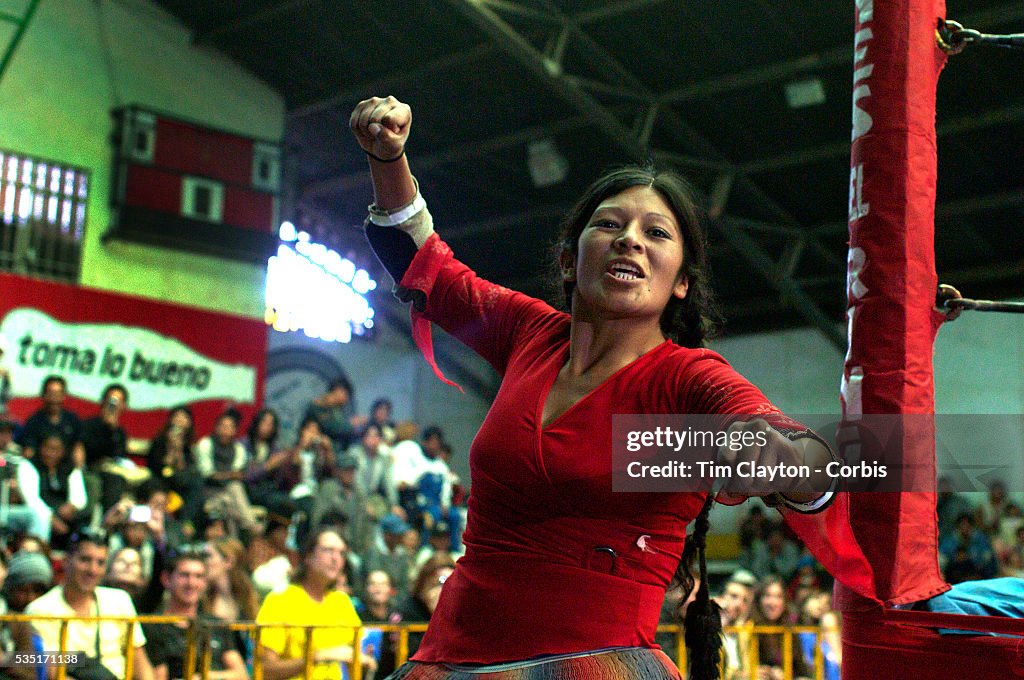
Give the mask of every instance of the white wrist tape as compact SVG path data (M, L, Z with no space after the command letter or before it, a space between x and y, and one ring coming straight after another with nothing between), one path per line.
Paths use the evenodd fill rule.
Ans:
M373 224L384 227L396 227L416 216L419 212L426 208L426 201L417 190L417 194L411 203L394 211L384 210L373 204L368 207L369 219Z

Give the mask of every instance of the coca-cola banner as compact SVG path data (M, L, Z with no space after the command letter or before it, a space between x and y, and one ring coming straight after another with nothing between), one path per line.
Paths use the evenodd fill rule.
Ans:
M68 406L86 418L95 414L102 390L110 383L120 383L129 390L129 410L123 422L131 437L151 437L163 423L168 409L179 404L189 404L194 411L199 431L209 428L217 415L230 405L247 415L254 411L262 396L267 331L264 322L136 297L0 273L0 335L7 350L2 359L11 376L10 414L22 421L42 404L39 395L42 382L48 375L61 375L68 381Z

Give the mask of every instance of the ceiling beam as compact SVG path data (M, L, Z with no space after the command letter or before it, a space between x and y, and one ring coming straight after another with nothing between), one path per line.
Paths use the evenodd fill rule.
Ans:
M192 42L197 45L208 44L218 37L268 22L272 18L302 9L306 6L321 0L280 0L271 2L256 10L227 22L193 33Z
M584 48L583 53L597 68L599 72L607 73L616 84L624 84L649 101L655 112L665 123L665 129L678 143L696 150L697 154L714 162L733 165L725 155L669 106L658 106L658 96L631 71L569 18L559 13L558 9L548 0L542 0L556 16L560 16L565 23L565 27ZM799 226L799 221L746 176L733 170L736 175L735 185L765 210L772 220ZM836 259L833 253L812 236L807 239L808 247L829 266L845 267L845 262Z
M745 162L739 166L740 171L746 174L756 174L780 170L785 168L805 165L849 155L851 144L847 141L825 144L772 157ZM972 132L996 126L1018 123L1024 120L1024 105L1015 104L1007 106L969 114L937 125L936 131L939 138Z
M592 23L618 17L618 16L654 5L664 3L666 0L619 0L621 1L608 3L604 6L576 13L571 17L574 22L581 25Z
M555 95L584 114L628 157L634 160L643 160L650 152L621 121L590 94L562 75L561 65L552 63L551 59L535 48L510 25L493 11L475 0L448 0L451 4L476 25L500 47L548 86ZM718 230L748 264L757 271L814 326L842 352L847 344L834 320L830 320L792 278L780 276L778 266L757 242L741 229L718 228ZM636 87L640 81L606 53L597 52L611 69L613 76L623 75L627 86ZM712 223L719 227L723 221L717 220Z
M7 39L7 45L0 60L0 79L1 81L16 51L39 4L40 0L31 0L28 6L20 15L5 11L0 11L0 20L6 23L12 23L15 27L13 32Z
M852 64L853 44L852 42L825 51L777 62L722 76L718 76L663 92L659 96L659 102L676 103L713 96L788 79L808 72ZM970 13L962 17L953 17L968 27L984 30L997 26L1024 19L1024 3L1012 2L989 9Z
M495 233L509 228L525 226L536 222L556 223L568 212L572 205L567 204L534 207L518 213L503 215L495 218L478 220L443 227L439 231L447 241L452 242L476 238L483 235ZM552 235L552 241L556 238L553 230Z
M463 50L457 51L376 79L362 83L343 91L292 109L287 112L287 117L293 120L316 114L343 105L347 107L353 106L356 102L374 95L381 95L396 90L402 82L421 82L433 80L440 74L445 74L456 68L480 61L496 53L497 49L492 43L486 42Z
M460 162L485 156L496 152L523 145L531 141L581 129L590 125L590 121L584 116L575 116L551 123L530 127L476 142L464 142L444 150L413 157L411 163L416 171L435 169L446 164ZM370 176L368 170L361 171L318 180L308 183L301 189L302 199L314 199L340 191L345 191L370 186Z

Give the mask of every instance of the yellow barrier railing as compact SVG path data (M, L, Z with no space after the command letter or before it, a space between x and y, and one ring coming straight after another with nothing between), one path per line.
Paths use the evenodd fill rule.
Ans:
M749 624L724 627L723 633L743 636L748 642L746 651L746 668L742 677L753 679L757 677L757 669L761 664L759 642L759 635L783 635L783 650L782 667L784 680L794 680L794 635L806 633L814 634L814 680L824 680L825 662L821 644L825 630L818 626L770 626ZM685 645L682 626L677 624L665 624L658 627L658 633L670 633L674 634L677 664L680 670L685 670L687 663Z
M212 666L212 645L202 644L202 658L196 658L202 636L209 636L209 629L216 628L249 633L253 642L253 680L263 680L263 667L261 633L262 629L303 629L304 678L311 678L315 667L315 651L313 647L313 631L319 629L354 628L342 625L309 625L298 623L272 623L202 621L184 616L148 615L132 617L29 616L22 614L0 614L0 623L9 622L36 623L46 621L59 622L59 649L50 651L68 652L67 646L69 622L85 623L114 622L124 623L127 627L126 644L122 651L125 656L125 678L131 678L134 670L134 647L131 643L137 626L143 624L185 625L187 644L184 663L185 677L190 679L197 671L203 680L207 680ZM815 634L814 679L822 680L824 676L824 661L821 643L825 630L816 626L758 626L747 624L742 626L725 628L724 633L742 635L748 641L746 677L756 677L756 670L760 664L758 639L760 635L783 635L783 680L793 680L794 635L805 633ZM427 624L381 624L365 624L354 629L355 640L361 640L363 629L379 630L385 633L398 633L399 637L395 651L396 667L405 662L409 655L409 634L426 632ZM658 626L657 632L673 634L677 663L680 669L686 669L686 652L682 626L674 623ZM357 643L353 647L353 657L350 666L350 680L362 680L361 645ZM67 667L58 666L57 680L66 680Z

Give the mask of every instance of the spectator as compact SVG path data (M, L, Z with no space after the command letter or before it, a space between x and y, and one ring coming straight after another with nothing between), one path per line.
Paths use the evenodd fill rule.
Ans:
M283 468L296 454L295 448L271 453L264 459L252 461L245 476L249 497L253 503L267 509L268 513L291 520L298 509L297 505L291 497L290 492L295 480L282 478ZM300 441L301 437L302 427L300 427Z
M2 599L0 599L0 614L21 614L30 602L49 590L52 584L52 570L48 561L44 556L38 553L15 552L7 565L7 576L2 581ZM0 654L6 654L17 651L24 652L35 652L32 629L29 623L11 621L0 623ZM4 667L1 677L12 680L34 680L37 676L34 667Z
M459 559L462 555L462 551L452 551L450 538L452 530L447 521L441 520L431 528L427 543L418 549L414 556L412 567L412 572L418 572L427 561L437 556L443 556L452 561Z
M953 491L953 487L950 479L944 476L939 478L937 484L937 515L939 536L941 540L955 532L956 528L957 518L963 514L973 512L970 502L961 494Z
M145 611L144 607L140 606L141 597L148 586L148 580L144 577L142 557L138 549L130 546L125 546L113 551L103 585L124 590L130 595L137 611Z
M363 566L365 574L375 570L383 570L388 573L394 586L401 591L406 589L409 581L408 574L414 554L409 552L403 542L403 536L412 528L397 515L391 514L381 518L379 525L379 531L374 543L363 557Z
M378 424L371 422L364 429L358 443L352 445L346 452L356 460L357 468L356 484L364 496L378 495L384 498L391 507L397 505L397 496L392 477L392 460L390 447L383 443L382 429Z
M53 615L79 617L134 617L138 614L128 594L121 590L99 586L108 556L107 539L102 533L84 530L72 537L66 558L64 584L55 587L26 607L26 614L37 616ZM125 647L130 643L134 648L134 680L154 680L153 671L145 651L146 638L141 629L136 627L131 641L127 640L128 627L115 621L93 622L71 621L67 628L67 650L78 650L104 667L116 678L125 678ZM43 650L60 650L60 623L55 621L36 621L34 625L42 640Z
M754 587L757 581L753 574L745 570L735 571L725 585L722 594L716 598L721 610L723 628L737 628L745 625L750 619ZM724 679L731 680L749 677L748 665L750 642L750 632L741 630L725 630L724 635Z
M90 515L87 488L82 470L67 459L63 441L55 432L42 437L39 443L39 452L31 461L19 466L19 484L26 503L37 510L40 517L47 517L48 529L36 535L62 549L70 536L89 521Z
M3 583L2 594L8 610L13 613L22 613L29 603L46 593L52 587L53 575L52 568L49 561L44 554L38 552L16 551L7 563L7 575Z
M12 553L21 552L29 552L42 554L48 561L51 561L51 550L49 544L36 536L26 535L16 536L11 546Z
M71 459L79 466L83 461L93 478L98 480L99 493L90 493L90 497L99 498L105 512L123 497L128 487L127 474L127 433L119 423L128 403L128 392L124 386L116 383L107 386L103 391L100 402L100 414L83 422L80 440Z
M1000 563L1000 575L1005 577L1024 578L1024 526L1017 527L1014 543L1010 545L1004 557Z
M280 490L272 472L277 465L284 462L284 457L275 458L272 466L268 467L274 453L279 432L279 420L276 412L271 409L261 409L253 418L247 431L245 445L249 457L248 468L245 475L248 496L251 502L266 509L268 513L290 521L296 510L296 506L287 493Z
M789 584L787 592L790 600L796 603L802 603L808 596L820 592L822 588L817 568L817 563L815 559L806 549L797 561L797 569Z
M220 510L211 510L204 513L202 518L199 535L204 543L229 537L227 517Z
M13 440L14 423L0 414L0 483L8 485L10 494L7 509L7 530L11 532L23 532L49 540L51 535L52 511L40 496L40 486L39 473L31 461L25 460L20 454L20 448Z
M769 531L772 527L772 523L765 517L762 507L755 504L750 507L747 517L742 521L739 527L739 535L741 548L748 549L752 546L755 540L762 540L766 539Z
M370 423L377 425L380 429L383 441L385 445L389 446L395 443L395 424L392 419L393 413L393 404L389 399L381 397L375 400L372 405L370 411Z
M259 474L250 473L250 479L272 479L276 496L291 504L299 513L296 531L297 540L301 543L308 531L319 487L322 481L332 476L335 457L330 440L323 435L317 420L308 416L301 425L295 445L290 449L272 454ZM271 509L279 514L283 514L281 505L274 505Z
M182 499L182 520L195 528L199 523L199 518L203 505L203 479L196 465L192 448L195 440L195 436L192 412L184 405L173 408L169 413L167 421L161 430L151 442L147 456L148 467L151 473L151 479L158 480L163 489L177 493Z
M137 550L140 556L143 580L148 583L151 577L158 572L154 568L158 551L160 550L163 542L154 535L153 528L155 523L152 510L149 506L136 504L131 498L122 501L106 514L104 520L104 528L110 532L110 551L116 554L123 546Z
M315 665L313 680L336 679L342 677L341 664L350 664L353 659L355 629L362 624L349 597L334 588L343 569L346 546L343 538L334 528L320 528L309 535L300 552L300 564L289 587L282 591L268 595L256 618L260 624L346 625L352 628L322 628L312 632L312 645ZM300 628L279 628L269 627L262 630L264 673L265 680L281 680L301 677L304 667L304 631ZM374 670L376 665L372 656L362 655L361 660L367 670Z
M416 441L419 429L415 423L404 421L396 425L396 443L392 448L392 481L398 501L405 519L415 525L419 525L421 511L418 498L418 485L420 477L428 463L421 447Z
M158 614L186 617L190 620L199 620L205 623L220 623L218 618L200 612L199 604L207 587L206 573L207 569L202 554L186 552L173 556L168 562L161 576L168 598ZM184 678L188 625L187 621L179 624L142 624L147 640L147 651L157 676L169 680L180 680ZM235 645L235 639L226 628L214 625L209 627L195 658L201 660L205 651L203 647L208 645L211 651L210 673L205 676L211 680L249 680L244 658Z
M317 526L323 523L323 518L329 513L339 513L345 518L344 537L349 546L359 545L365 552L363 537L371 534L372 523L366 510L366 496L356 483L358 461L354 456L347 454L340 457L333 468L333 475L321 483L312 512L312 525Z
M247 567L252 575L253 583L261 598L272 591L286 587L291 574L298 564L298 554L288 546L289 520L272 515L268 520L267 528L264 536L253 541L247 549Z
M425 563L419 572L409 593L397 607L403 623L428 623L436 609L442 589L449 576L454 572L455 564L448 556L439 555ZM410 633L409 638L409 652L410 656L417 650L423 637L423 633Z
M204 610L216 617L227 621L246 620L254 620L258 609L258 598L250 577L244 568L245 548L238 540L231 538L223 538L206 544L202 552L206 561L208 588L206 593Z
M799 625L820 627L822 631L821 637L816 633L797 633L799 643L805 669L813 669L815 665L816 645L820 646L824 665L823 680L840 680L841 656L842 652L840 639L838 618L831 608L831 597L827 592L819 591L807 596L800 605Z
M43 406L29 417L20 433L19 442L23 449L26 458L33 458L45 433L56 432L62 440L66 451L71 451L80 438L82 424L77 415L64 408L67 390L66 380L58 375L51 375L44 379L41 389Z
M150 510L150 520L147 524L158 547L174 549L186 541L185 527L168 509L171 502L168 491L156 480L151 479L139 485L135 492L137 503L148 506Z
M783 580L778 575L770 575L762 579L754 600L753 620L755 625L764 626L792 626L795 622L795 617L787 598ZM785 676L783 665L783 634L768 633L758 635L759 659L758 676L759 680L782 680ZM791 677L800 678L810 677L811 673L805 668L801 654L795 652L792 656L793 665Z
M276 444L279 433L279 419L275 410L268 408L263 408L254 415L247 430L244 444L247 449L250 465L262 465L276 449Z
M382 570L374 570L367 575L364 588L365 596L356 611L364 623L383 623L394 624L401 622L401 615L397 609L395 600L397 593L387 572ZM395 652L398 642L398 632L383 634L381 641L381 647L377 655L378 663L377 675L386 677L395 670L396 664Z
M1024 515L1019 505L1010 502L1006 507L1005 511L999 525L999 530L997 535L993 539L993 545L996 550L997 554L1006 554L1016 543L1016 536L1019 530L1024 524Z
M785 582L791 580L796 571L801 550L788 538L780 527L774 526L769 531L766 540L755 539L748 550L742 552L739 559L740 566L750 571L759 579L763 579L770 575L779 575Z
M940 541L939 548L940 556L946 561L945 576L952 583L985 578L992 578L997 574L998 568L990 538L976 528L971 514L963 513L957 520L957 531Z
M446 521L451 526L450 518L452 487L452 474L445 460L444 450L447 446L444 439L443 431L437 426L430 426L424 430L422 448L426 461L420 473L417 484L419 502L423 513L423 542L427 540L431 529L436 522Z
M156 480L146 480L136 492L137 499L125 498L107 512L103 520L103 526L111 534L111 549L115 552L122 546L135 547L142 557L144 579L159 586L159 579L155 577L160 573L159 561L163 553L183 543L183 528L167 511L167 492L162 489Z
M356 431L368 422L365 416L355 414L352 398L353 392L351 384L346 378L340 377L331 382L326 393L314 400L307 409L306 418L311 418L317 421L322 432L331 440L334 450L345 451L356 439Z
M987 498L977 508L975 514L975 520L977 528L984 533L990 536L997 534L1000 524L1009 504L1004 483L999 480L989 482L989 492Z
M197 467L204 480L205 510L226 516L233 524L231 533L236 535L239 530L251 536L261 534L262 530L250 501L245 487L242 482L247 465L247 455L244 445L236 440L237 424L236 417L228 412L218 417L212 435L202 438L196 445L196 461Z

